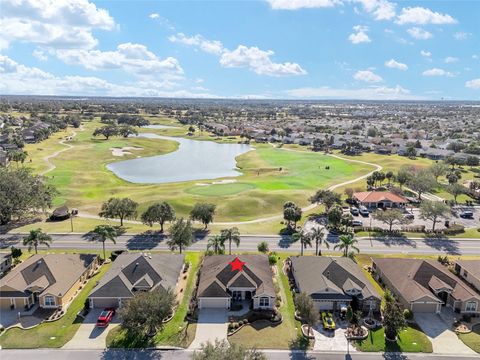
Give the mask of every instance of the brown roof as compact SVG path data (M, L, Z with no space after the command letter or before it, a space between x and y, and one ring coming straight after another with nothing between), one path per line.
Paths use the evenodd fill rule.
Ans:
M410 302L426 297L441 302L430 289L437 287L448 287L453 289L452 295L456 300L463 301L474 298L480 301L480 297L459 278L455 276L441 264L434 260L393 258L375 258L373 261L381 272L390 282L395 287L397 292L406 300Z
M358 192L353 194L354 198L361 202L374 203L384 201L389 201L395 203L405 203L408 201L403 197L390 192L376 191L370 191L368 192Z
M0 289L4 288L9 289L0 295L7 297L9 292L15 292L18 296L22 293L27 297L31 288L41 289L40 294L51 294L57 296L63 296L75 283L97 257L97 255L91 254L51 254L43 255L37 254L32 256L13 269L13 270L0 280Z
M197 297L230 297L227 290L230 286L245 287L251 286L256 288L255 296L264 295L275 297L275 292L273 282L273 275L266 255L248 254L250 255L238 255L239 260L245 262L242 272L236 271L232 272L230 262L235 259L236 255L215 255L205 257L200 273L200 277L197 292Z
M459 265L464 269L471 275L472 275L477 278L480 279L480 260L457 260L455 263Z

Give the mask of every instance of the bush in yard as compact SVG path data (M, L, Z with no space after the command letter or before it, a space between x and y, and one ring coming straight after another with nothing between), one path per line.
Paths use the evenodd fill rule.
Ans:
M278 261L276 253L272 253L268 256L268 260L271 267L272 266L276 265L277 261Z
M408 320L412 320L413 318L413 312L409 309L405 309L403 313L405 319Z

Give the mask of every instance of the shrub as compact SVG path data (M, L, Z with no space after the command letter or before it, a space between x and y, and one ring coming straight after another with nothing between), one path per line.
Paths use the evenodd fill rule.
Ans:
M110 258L112 262L115 261L115 260L118 256L124 252L126 251L124 250L115 250L111 252Z
M464 320L462 321L469 322L470 322L472 318L472 315L470 314L463 314L462 319Z
M411 310L409 309L405 309L404 312L404 318L407 320L412 320L413 318L413 314Z
M276 264L278 259L277 260L277 256L276 253L271 253L268 257L269 264L272 266Z

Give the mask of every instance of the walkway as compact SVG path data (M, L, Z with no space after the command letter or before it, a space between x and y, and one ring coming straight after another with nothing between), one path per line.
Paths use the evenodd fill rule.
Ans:
M203 343L209 342L214 342L216 339L221 340L227 340L228 323L227 322L227 310L218 308L218 309L199 309L199 316L196 331L195 338L189 347L189 349L199 349Z

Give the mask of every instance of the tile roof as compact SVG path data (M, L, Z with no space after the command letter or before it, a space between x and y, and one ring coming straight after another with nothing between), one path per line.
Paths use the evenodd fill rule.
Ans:
M403 197L395 194L391 192L385 191L386 192L380 191L370 191L368 192L357 192L353 194L353 197L357 199L358 201L363 202L372 203L384 201L388 201L396 203L405 203L408 201Z

